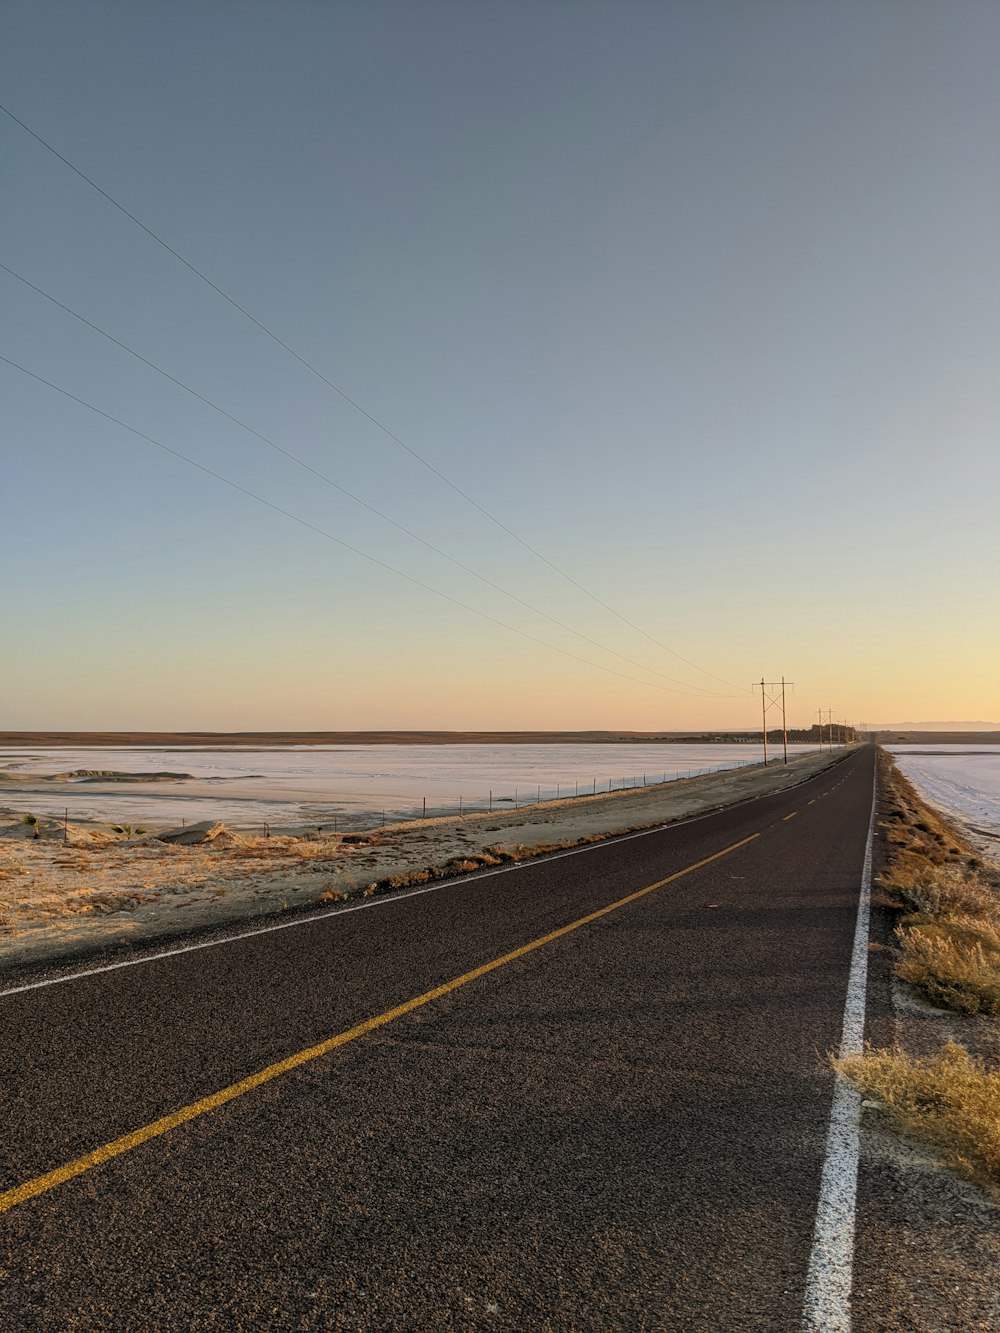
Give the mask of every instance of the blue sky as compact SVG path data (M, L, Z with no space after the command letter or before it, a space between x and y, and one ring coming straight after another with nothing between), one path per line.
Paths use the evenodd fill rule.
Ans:
M7 117L0 116L2 262L375 507L612 653L587 643L455 568L292 464L0 271L4 355L350 544L501 621L631 679L552 651L387 573L1 365L5 447L0 585L6 619L6 727L638 727L754 725L757 706L717 680L795 679L794 721L807 722L821 705L853 719L1000 718L997 677L998 173L1000 10L990 3L388 4L53 4L5 6L1 98L10 110L481 505L614 610L713 675L691 669L586 596L476 510L260 332Z

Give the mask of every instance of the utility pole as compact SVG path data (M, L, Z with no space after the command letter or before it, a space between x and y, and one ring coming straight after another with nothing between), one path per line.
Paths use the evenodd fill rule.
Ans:
M783 676L779 681L768 682L763 679L753 684L752 689L760 688L762 704L762 733L764 757L764 765L767 766L767 713L770 707L780 707L782 718L783 760L786 765L788 761L787 748L787 733L785 703L786 687L794 687L794 682L786 681Z
M766 704L765 683L763 676L760 682L761 690L762 712L763 761L765 768L767 765L767 736L766 713Z
M818 709L817 714L819 721L819 742L821 750L824 744L823 737L824 713L827 730L827 742L831 752L833 748L833 730L832 709Z

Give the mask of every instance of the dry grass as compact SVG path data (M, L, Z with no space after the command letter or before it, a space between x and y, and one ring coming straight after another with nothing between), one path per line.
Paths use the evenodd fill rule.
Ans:
M1000 1015L1000 931L996 924L958 916L951 916L944 920L905 924L896 931L902 946L902 956L896 967L897 975L920 991L932 1003L964 1013Z
M882 905L898 910L896 975L934 1004L965 1015L1000 1015L1000 896L992 876L952 829L923 803L886 754L880 756L883 789L890 798L890 809L881 826L890 848L887 865L879 880ZM934 1054L921 1060L901 1050L874 1050L833 1062L835 1068L884 1106L897 1127L940 1148L946 1160L980 1183L1000 1187L1000 1065L995 1056L976 1058L955 1041L948 1041Z
M602 834L593 834L566 841L536 844L529 847L521 843L511 845L493 844L482 851L452 858L443 863L400 872L366 886L362 891L363 896L370 897L377 893L414 887L447 878L505 864L516 863L583 845L598 843L619 835L619 831ZM320 895L315 901L324 902L336 900L329 891ZM643 829L650 825L636 826Z
M968 1014L1000 1014L1000 895L991 876L960 838L926 805L886 755L882 774L892 805L883 825L891 850L886 869L878 881L885 903L902 911L896 934L901 946L895 973L934 1004Z
M342 888L335 884L332 884L318 895L315 901L319 903L340 902L348 900L349 894Z
M940 1148L949 1161L970 1177L997 1190L1000 1185L1000 1068L989 1068L985 1061L974 1059L962 1046L950 1041L936 1054L926 1059L914 1059L901 1052L867 1050L864 1055L833 1062L838 1071L851 1079L865 1094L882 1102L899 1128Z

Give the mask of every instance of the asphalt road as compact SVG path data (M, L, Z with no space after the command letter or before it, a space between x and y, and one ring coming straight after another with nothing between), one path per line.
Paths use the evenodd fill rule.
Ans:
M674 827L479 876L288 929L0 998L0 1193L43 1179L35 1197L10 1196L0 1218L0 1326L3 1330L346 1329L798 1329L834 1082L821 1057L838 1045L872 797L873 752L869 746L797 788ZM184 1107L191 1116L62 1181L45 1176ZM479 975L467 974L673 875L673 880ZM247 1090L240 1081L362 1024L362 1031ZM420 1005L367 1029L366 1022L418 998ZM234 1087L227 1102L207 1109L201 1100Z

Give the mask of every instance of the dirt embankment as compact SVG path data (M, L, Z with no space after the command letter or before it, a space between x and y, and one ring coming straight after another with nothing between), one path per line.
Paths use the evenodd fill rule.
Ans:
M201 843L162 842L151 836L129 837L129 828L70 825L65 836L61 821L20 822L0 831L0 968L13 969L262 915L394 889L690 817L791 786L836 761L844 751L798 755L786 765L759 766L671 782L654 787L552 801L524 809L418 821L359 834L248 837L226 829Z

